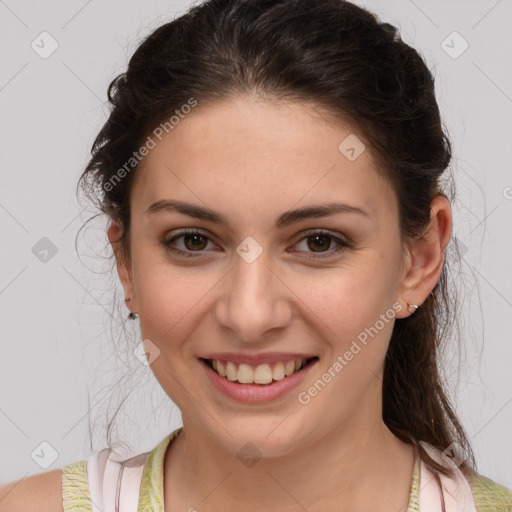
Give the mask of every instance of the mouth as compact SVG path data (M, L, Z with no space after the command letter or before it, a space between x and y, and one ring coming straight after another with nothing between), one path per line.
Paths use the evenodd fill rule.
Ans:
M240 384L251 385L260 387L269 386L276 382L285 380L294 375L304 371L314 364L319 358L315 355L314 357L283 361L280 361L255 365L217 359L212 359L198 358L218 375L223 378L236 384Z

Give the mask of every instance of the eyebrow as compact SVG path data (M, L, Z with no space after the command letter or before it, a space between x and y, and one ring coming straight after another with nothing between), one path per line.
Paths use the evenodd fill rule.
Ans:
M344 213L357 214L369 218L370 216L368 212L356 206L340 203L329 203L327 204L315 205L303 208L287 211L280 215L275 224L276 228L283 228L306 219L324 217ZM225 225L229 225L228 221L223 215L208 208L185 202L167 199L161 199L151 204L146 211L146 215L153 215L162 212L176 212L199 219Z

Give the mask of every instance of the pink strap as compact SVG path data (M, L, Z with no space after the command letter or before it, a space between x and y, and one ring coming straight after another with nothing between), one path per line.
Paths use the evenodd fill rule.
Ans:
M444 498L445 508L446 512L477 512L472 492L469 483L463 474L453 462L443 458L441 452L429 444L422 442L422 445L430 456L439 463L446 467L451 467L455 473L455 477L450 477L440 474L438 475L442 489L442 497L438 480L431 470L427 468L423 460L421 461L420 486L420 494L419 499L420 511L435 512L442 512L442 499Z
M137 512L141 481L145 464L150 452L144 453L122 462L114 460L114 454L106 447L105 449L90 456L87 462L88 479L93 512Z

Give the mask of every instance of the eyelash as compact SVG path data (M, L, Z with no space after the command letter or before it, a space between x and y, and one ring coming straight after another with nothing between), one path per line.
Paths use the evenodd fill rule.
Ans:
M311 252L308 254L319 254L312 256L302 256L306 259L315 260L330 257L334 254L337 254L351 248L352 246L349 242L341 239L335 236L329 232L321 229L308 230L298 243L308 238L319 235L328 237L338 245L335 249L318 253ZM168 240L164 240L160 243L167 249L181 256L194 258L199 256L202 251L185 251L172 247L171 244L185 235L195 234L200 235L211 241L209 237L200 230L193 228L189 229L185 229L180 231L174 236ZM197 256L192 253L198 253L198 256ZM301 252L299 251L291 251L294 252Z

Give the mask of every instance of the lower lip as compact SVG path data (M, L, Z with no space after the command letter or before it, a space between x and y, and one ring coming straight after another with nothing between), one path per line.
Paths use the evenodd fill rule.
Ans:
M205 361L200 360L200 362L213 385L219 390L229 397L241 402L250 403L267 402L282 397L300 384L312 367L318 362L317 358L309 363L299 371L278 381L274 381L270 384L266 385L250 384L243 384L231 381L215 372Z

